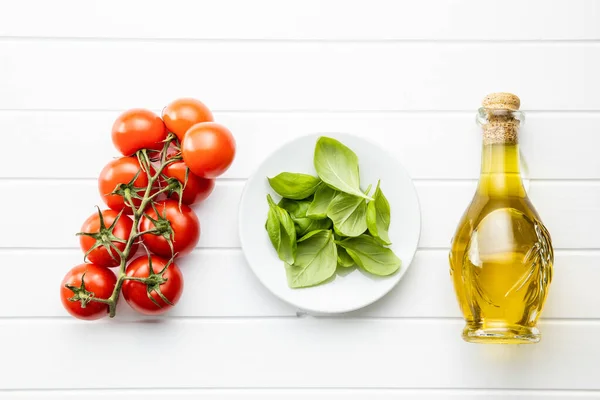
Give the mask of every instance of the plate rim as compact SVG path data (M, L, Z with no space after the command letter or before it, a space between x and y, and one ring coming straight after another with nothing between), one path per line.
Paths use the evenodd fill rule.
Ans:
M403 261L402 263L403 270L400 274L395 283L375 297L369 302L360 306L354 306L334 311L325 311L312 308L308 308L302 307L281 296L269 287L255 270L250 261L245 250L243 237L241 233L242 229L242 209L243 201L247 193L250 181L258 172L266 160L278 152L291 143L310 137L317 137L331 135L348 136L366 141L375 146L393 158L393 156L389 151L379 144L367 138L352 132L332 131L318 131L299 135L285 141L273 150L252 170L247 179L241 194L238 207L238 238L240 242L242 253L247 264L254 275L265 289L274 296L285 303L295 308L297 312L302 312L310 314L333 315L345 314L363 309L376 303L392 291L404 277L413 263L421 237L422 231L422 220L421 203L414 181L403 164L397 160L396 161L404 171L408 177L416 199L418 226L415 245L410 256L410 261L407 266Z

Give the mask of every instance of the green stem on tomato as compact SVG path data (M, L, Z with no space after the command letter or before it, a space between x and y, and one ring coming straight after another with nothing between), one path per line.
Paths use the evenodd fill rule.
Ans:
M169 187L164 187L166 188L163 188L158 191L150 196L150 200L154 199L156 197L161 194L166 192L169 191Z
M165 161L159 168L156 173L158 175L160 175L165 167L175 162L180 161L181 161L181 158L177 157L173 157Z
M148 230L136 233L134 239L136 239L144 235L149 234L156 234L160 233L160 230L156 229L150 229Z
M100 302L101 303L110 304L110 300L109 299L105 299L93 297L92 298L91 296L90 301Z
M136 277L130 276L126 276L122 279L124 280L128 280L141 282L146 283L147 279L145 278Z

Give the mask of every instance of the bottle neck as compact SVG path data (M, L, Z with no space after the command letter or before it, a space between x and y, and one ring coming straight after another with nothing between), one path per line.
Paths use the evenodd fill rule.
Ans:
M482 155L481 172L479 181L478 192L483 195L491 197L506 196L525 197L526 193L522 183L520 171L520 161L519 147L516 140L508 143L488 143L484 140Z

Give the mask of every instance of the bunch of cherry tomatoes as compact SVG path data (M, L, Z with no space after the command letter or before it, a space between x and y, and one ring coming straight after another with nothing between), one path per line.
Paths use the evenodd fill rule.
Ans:
M101 171L98 181L99 192L108 208L93 214L84 222L79 235L85 262L72 268L63 279L60 290L62 303L67 311L77 318L92 320L115 315L120 293L132 308L143 314L162 314L177 303L183 291L183 277L174 260L192 251L200 237L200 223L190 205L206 200L215 187L214 179L225 172L233 161L236 149L234 137L227 128L213 121L213 114L201 101L183 97L171 103L163 109L162 118L147 109L130 109L117 118L112 127L112 142L123 156L110 161ZM141 245L145 253L135 258ZM113 270L114 266L119 268L117 274Z

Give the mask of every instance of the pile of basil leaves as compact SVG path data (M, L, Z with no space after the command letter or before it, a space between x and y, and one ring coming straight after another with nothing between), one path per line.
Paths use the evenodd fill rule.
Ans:
M390 206L378 183L373 196L369 196L371 185L363 192L360 187L358 158L352 150L333 138L320 137L315 145L314 164L318 177L300 173L284 172L268 180L273 190L283 198L277 203L267 194L269 209L266 227L269 237L280 259L284 262L288 283L291 288L309 287L325 282L335 274L337 268L349 268L355 265L374 275L385 276L396 273L402 262L388 247L391 243L388 236L390 221Z

